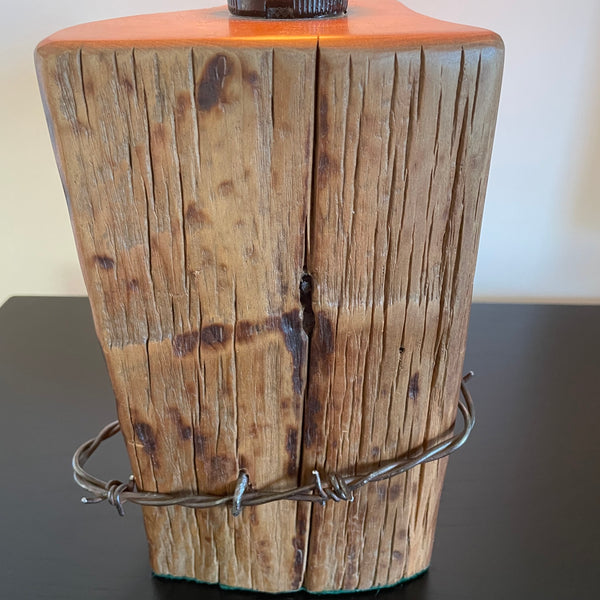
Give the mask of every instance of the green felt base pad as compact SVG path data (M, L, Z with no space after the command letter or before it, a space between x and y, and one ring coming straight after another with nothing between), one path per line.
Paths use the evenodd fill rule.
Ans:
M285 594L299 592L307 592L316 595L330 595L345 594L376 591L389 588L395 587L413 580L420 577L426 573L428 568L412 576L404 578L395 583L382 586L377 586L363 589L341 590L327 590L318 592L301 588L294 590L276 593L270 593L270 595ZM211 584L193 578L181 576L175 576L167 574L161 574L153 572L153 576L164 579L188 581L205 585L217 586L224 590L229 590L245 592L257 593L257 590L227 586L223 584ZM269 593L267 592L259 592L262 593Z

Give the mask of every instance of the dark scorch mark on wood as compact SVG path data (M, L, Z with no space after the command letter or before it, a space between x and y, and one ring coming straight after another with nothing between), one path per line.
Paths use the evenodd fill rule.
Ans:
M318 315L318 327L317 331L319 352L326 355L333 353L334 349L333 328L330 320L324 313L320 312Z
M179 432L182 439L182 440L186 441L191 439L192 437L192 430L191 426L185 425L181 420L179 423Z
M286 444L286 451L289 457L287 469L287 473L289 476L293 476L297 474L298 460L298 429L291 427L288 428Z
M304 444L305 448L309 448L318 441L320 436L319 427L319 422L321 410L322 407L320 402L312 392L308 397L305 406L305 413L304 418L305 422L304 433Z
M259 76L257 72L255 71L251 71L247 73L244 76L245 81L253 87L257 86L259 82Z
M134 433L142 444L144 450L150 457L154 466L159 466L156 459L157 443L156 439L152 426L144 422L134 423Z
M197 102L199 110L204 111L208 111L217 106L222 99L222 94L224 87L225 79L229 73L229 67L227 57L220 53L208 62L198 86L197 93Z
M281 324L281 318L277 317L268 317L264 322L240 321L236 323L236 342L247 342L254 338L257 335L267 332L276 331L280 330Z
M227 196L231 195L234 191L234 183L230 180L221 182L218 186L217 191L219 195L223 196Z
M318 161L318 175L317 180L319 189L324 189L327 187L332 176L339 172L340 168L340 162L325 152L321 152Z
M321 153L319 157L318 166L318 175L321 182L322 182L328 178L330 167L330 160L329 156L325 153Z
M412 400L416 400L419 392L419 374L417 371L411 378L409 383L408 392L409 398Z
M301 394L303 390L302 368L304 363L304 359L305 341L302 335L302 325L298 309L282 314L281 321L281 330L283 334L285 344L292 357L293 369L292 377L294 392L297 394Z
M136 90L131 79L127 77L122 77L119 81L122 88L124 88L125 92L129 95L133 95ZM86 82L86 97L88 94L88 86Z
M114 259L104 255L95 255L94 259L97 265L101 268L105 270L109 270L114 268L115 263Z
M192 437L192 427L185 423L182 416L177 409L170 409L169 412L171 416L175 423L176 423L180 438L184 441L189 441Z
M194 437L194 451L202 461L206 461L208 454L209 450L208 445L208 437L201 433L195 432Z
M246 342L264 330L260 323L256 323L249 321L240 321L236 323L236 342Z
M213 324L202 329L201 336L202 344L211 347L215 347L225 343L230 339L229 327L219 324Z
M189 111L192 103L190 94L185 92L177 95L176 100L176 115L181 118L185 116Z
M306 524L307 526L307 522L306 520L302 518L298 518L296 522L296 532L298 536L305 536L307 529Z
M292 358L292 379L294 392L301 395L303 391L303 370L307 342L303 332L303 323L300 317L300 311L296 309L278 316L267 317L263 322L243 321L237 322L235 328L236 344L251 342L254 337L261 334L271 332L279 332L283 334L284 343ZM213 325L203 329L201 336L202 343L211 346L226 343L230 338L231 326Z
M292 541L294 549L294 554L293 577L291 588L293 590L299 589L304 575L304 541L303 537L295 536Z
M211 224L211 220L207 213L196 205L191 203L186 210L185 215L186 222L190 224L207 225Z
M181 357L188 355L196 349L199 339L199 331L193 331L175 336L172 342L173 351L176 356Z

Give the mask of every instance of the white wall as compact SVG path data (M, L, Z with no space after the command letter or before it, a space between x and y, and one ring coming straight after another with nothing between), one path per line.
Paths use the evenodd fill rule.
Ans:
M600 302L600 48L600 3L596 0L573 0L567 5L561 0L452 0L404 0L412 9L437 17L486 27L501 33L507 46L505 77L474 292L478 299ZM0 303L14 294L85 294L72 240L64 198L52 154L34 73L32 53L37 42L55 30L81 22L138 13L197 8L221 4L226 0L104 0L101 4L74 0L22 0L6 9L0 28L0 264Z
M475 283L475 295L480 299L528 299L600 302L600 36L600 2L596 0L576 0L566 3L562 0L406 0L411 8L441 18L487 27L501 33L506 45L505 75Z

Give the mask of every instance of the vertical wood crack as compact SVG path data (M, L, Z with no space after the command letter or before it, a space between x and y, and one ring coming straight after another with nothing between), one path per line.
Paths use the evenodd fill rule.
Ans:
M301 485L304 471L304 456L305 424L307 420L307 410L310 385L311 361L311 348L315 323L315 317L313 305L314 281L311 271L311 260L312 238L314 227L315 209L318 184L319 120L319 100L320 52L319 41L317 38L315 50L313 113L313 133L312 162L310 170L309 195L305 223L305 231L303 272L300 278L299 288L300 302L302 309L301 324L307 338L306 369L306 380L304 392L302 420L299 428L300 434L298 469L298 485ZM303 588L306 575L306 568L310 551L312 512L313 507L309 504L304 511L297 512L297 520L304 520L306 541L302 572L300 577L299 586Z
M313 293L313 279L311 275L305 271L304 272L300 281L300 301L302 308L302 327L310 342L314 330L315 322L315 316L312 303Z

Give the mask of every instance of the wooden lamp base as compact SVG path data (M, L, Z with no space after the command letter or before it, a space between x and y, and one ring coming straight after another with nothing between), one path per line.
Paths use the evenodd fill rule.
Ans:
M501 39L488 31L444 23L415 14L397 2L357 0L343 17L323 19L257 20L227 16L226 8L134 17L79 26L58 33L39 44L36 55L39 78L96 326L115 391L120 422L138 486L148 491L230 493L240 469L246 469L255 487L286 488L308 480L313 470L350 472L394 458L446 432L455 420L476 256L500 86L503 56ZM201 510L173 507L143 509L153 571L158 574L268 592L364 590L393 584L422 572L429 564L446 462L439 461L362 489L353 502L322 506L285 502L247 508L236 518L224 507Z

